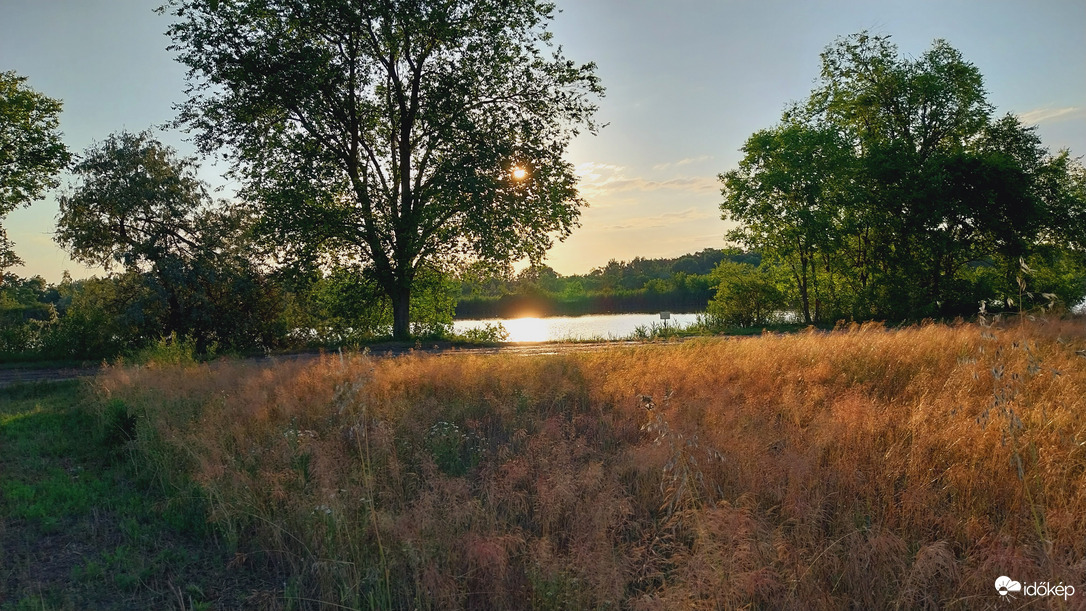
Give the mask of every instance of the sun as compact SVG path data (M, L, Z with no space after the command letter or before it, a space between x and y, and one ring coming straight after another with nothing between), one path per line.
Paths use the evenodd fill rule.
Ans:
M518 166L514 166L511 171L512 177L516 180L522 180L526 178L528 174L527 170Z

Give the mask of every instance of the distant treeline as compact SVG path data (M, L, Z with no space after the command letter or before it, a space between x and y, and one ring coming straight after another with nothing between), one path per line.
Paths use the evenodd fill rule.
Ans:
M55 285L40 278L0 273L0 362L51 360L94 360L136 356L167 341L189 341L196 351L240 353L269 350L289 350L358 345L388 338L392 332L391 304L365 268L345 266L328 269L298 266L264 269L237 255L202 249L190 255L165 258L143 270L131 269L99 278L75 280L68 276ZM511 317L521 315L574 315L619 312L704 312L713 296L722 263L753 268L761 262L758 254L710 249L672 259L635 259L629 262L611 262L584 275L561 276L547 266L535 266L514 275L511 268L497 269L473 266L456 275L428 269L416 277L411 308L413 334L426 337L450 337L453 316L465 318Z
M460 276L460 294L456 309L457 318L473 319L514 317L528 314L542 316L665 311L684 312L703 312L713 296L716 281L710 277L712 270L724 261L759 265L762 259L757 253L729 252L711 248L676 258L647 259L638 257L628 262L610 261L606 266L597 268L586 274L562 276L546 265L531 267L514 276L510 270L471 269Z

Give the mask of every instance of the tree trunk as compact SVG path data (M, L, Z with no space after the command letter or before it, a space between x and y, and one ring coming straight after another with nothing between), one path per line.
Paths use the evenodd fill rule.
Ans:
M162 289L166 296L166 304L167 306L165 328L166 333L176 333L179 337L185 335L186 329L183 329L184 318L180 301L178 297L176 288L171 283L167 281L167 276L163 271L156 269L152 271L154 278Z
M798 285L801 301L801 308L805 324L811 325L810 305L808 289L808 259L806 255L800 254L801 270Z
M393 340L405 341L410 339L410 314L411 282L399 282L390 293L393 311Z

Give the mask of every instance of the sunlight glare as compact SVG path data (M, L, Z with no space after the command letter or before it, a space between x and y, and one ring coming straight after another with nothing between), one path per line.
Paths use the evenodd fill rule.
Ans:
M504 325L509 334L507 342L542 342L548 340L548 325L546 321L540 318L532 317L525 317L523 318L510 319L503 322Z
M512 177L516 180L522 180L527 177L527 171L519 166L514 166L511 171Z

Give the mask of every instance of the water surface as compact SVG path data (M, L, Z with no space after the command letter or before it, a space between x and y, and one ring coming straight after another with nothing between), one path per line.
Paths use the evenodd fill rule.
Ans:
M509 333L508 342L531 342L596 339L623 339L632 335L638 326L648 327L651 325L662 326L663 322L657 312L653 314L612 314L571 317L552 317L536 318L532 317L504 319L466 320L453 321L453 330L458 334L470 329L484 328L488 324L501 323ZM669 327L690 325L696 321L697 313L681 314L672 313L667 323Z

